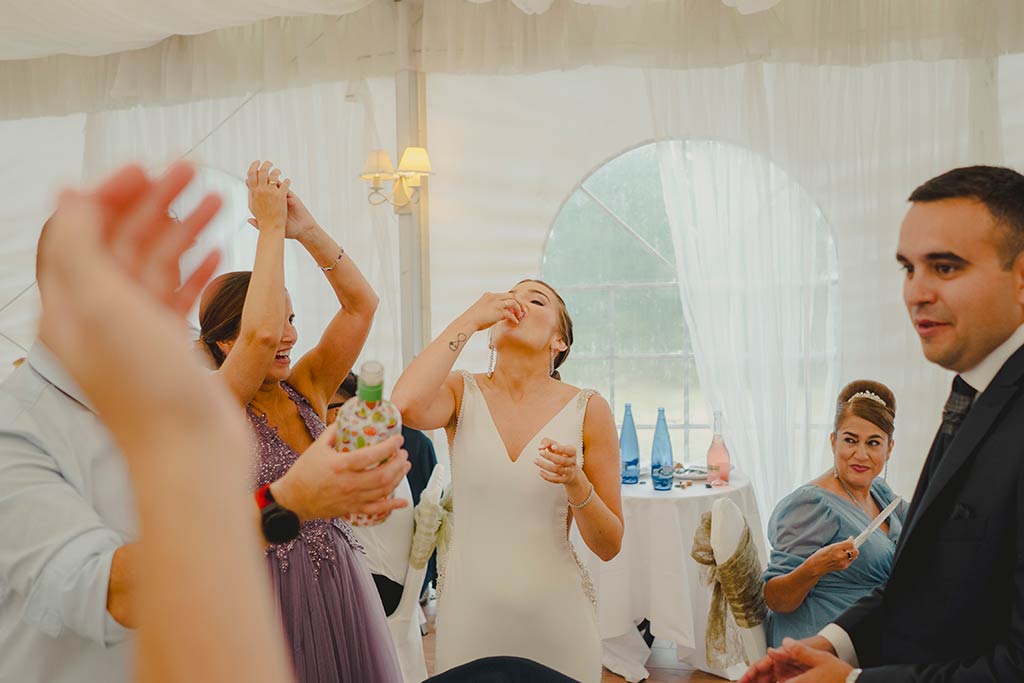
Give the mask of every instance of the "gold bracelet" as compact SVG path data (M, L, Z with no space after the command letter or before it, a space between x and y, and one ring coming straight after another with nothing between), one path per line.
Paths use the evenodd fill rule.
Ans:
M585 500L580 503L572 503L571 501L567 501L570 507L574 509L581 509L590 503L595 491L594 483L591 483L591 489L588 495Z
M330 271L334 269L341 260L345 254L344 248L340 248L340 251L338 256L334 263L328 267L321 266L317 263L317 267L325 273Z

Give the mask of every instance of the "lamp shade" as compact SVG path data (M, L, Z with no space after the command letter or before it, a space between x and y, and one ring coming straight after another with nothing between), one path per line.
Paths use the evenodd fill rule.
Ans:
M402 155L399 165L398 172L401 174L428 174L432 173L431 165L429 159L426 149L421 147L407 147Z
M395 174L394 168L390 158L386 150L382 149L370 150L368 154L361 179L365 180L392 179Z

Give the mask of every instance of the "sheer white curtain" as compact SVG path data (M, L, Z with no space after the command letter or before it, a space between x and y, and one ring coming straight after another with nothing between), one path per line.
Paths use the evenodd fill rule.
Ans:
M62 186L79 184L81 172L84 115L0 122L0 149L4 150L5 163L0 169L0 294L0 381L13 370L12 362L24 356L35 337L39 306L38 291L34 283L36 245L39 233L52 208L53 198Z
M691 334L700 381L711 407L724 413L727 442L738 465L755 482L758 493L769 506L819 467L833 405L825 397L836 395L837 324L836 254L830 230L814 201L779 166L743 148L711 141L659 142L663 194L670 226L683 311Z
M691 144L662 144L662 180L679 259L691 332L702 339L701 385L716 394L726 414L738 466L752 473L766 513L780 497L830 466L831 456L820 433L806 429L833 411L836 387L858 378L878 379L891 387L897 398L896 447L888 475L897 491L909 497L938 421L950 377L924 360L901 301L901 275L893 259L898 231L910 191L924 180L957 165L1002 161L998 91L993 60L946 60L935 62L895 62L863 67L749 64L722 69L648 72L648 88L658 138L725 141L751 152L747 162L714 166L688 157ZM814 398L822 405L809 405L805 370L827 346L809 342L818 305L799 284L817 280L822 273L811 253L825 221L835 233L839 258L839 318L828 320L838 337L838 377L829 376L830 394ZM798 207L794 193L804 192L821 213ZM803 190L777 183L781 171Z
M228 203L194 251L199 252L216 245L226 255L220 271L252 269L256 232L244 222L248 215L243 177L252 159L270 159L294 180L292 186L324 228L339 242L375 287L382 301L362 357L381 360L390 371L389 382L394 380L400 368L400 338L397 242L397 222L389 207L371 207L366 200L366 185L359 178L368 148L394 146L389 139L381 145L375 109L393 110L391 83L356 82L322 84L244 98L230 98L162 108L140 108L89 115L86 130L84 177L95 177L121 163L136 159L157 168L183 154L207 168L176 210L184 213L205 189L224 193ZM300 244L288 242L286 253L286 283L292 298L299 335L298 347L302 353L314 345L339 304L321 272ZM186 255L185 266L193 262L198 254Z

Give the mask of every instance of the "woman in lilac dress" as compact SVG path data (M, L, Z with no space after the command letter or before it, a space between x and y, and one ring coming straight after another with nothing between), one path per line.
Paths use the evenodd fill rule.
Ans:
M259 231L254 271L229 273L216 279L204 293L200 307L201 341L212 357L220 375L246 410L258 442L258 465L254 482L256 487L279 480L322 432L329 398L350 369L365 342L378 301L373 289L335 241L320 227L270 162L253 162L247 176L252 223ZM297 539L267 548L267 558L300 683L401 681L401 674L386 620L373 581L349 526L340 519L303 520ZM289 356L297 338L290 299L284 287L283 252L285 238L298 240L325 274L341 305L318 344L292 367ZM288 508L288 500L277 501Z

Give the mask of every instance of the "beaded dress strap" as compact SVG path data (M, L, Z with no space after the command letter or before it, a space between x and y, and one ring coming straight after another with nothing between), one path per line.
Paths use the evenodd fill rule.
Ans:
M456 372L463 378L464 384L464 389L470 389L479 392L479 387L472 373L465 370L460 370Z
M580 391L577 400L577 410L579 414L579 426L578 459L577 457L579 467L583 468L585 455L583 446L586 410L590 400L595 395L599 393L595 390L591 389L585 389Z

